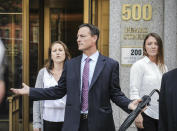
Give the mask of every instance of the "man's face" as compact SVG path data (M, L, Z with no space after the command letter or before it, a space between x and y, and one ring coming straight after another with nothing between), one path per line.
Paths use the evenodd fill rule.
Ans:
M96 43L97 37L96 35L92 36L91 37L90 29L87 27L81 27L78 31L77 37L78 49L81 51L87 51L91 50L96 47Z

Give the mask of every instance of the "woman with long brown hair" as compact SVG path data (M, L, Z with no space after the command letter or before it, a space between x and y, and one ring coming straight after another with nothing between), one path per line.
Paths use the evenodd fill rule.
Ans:
M61 131L64 120L64 116L66 100L66 96L65 95L62 99L54 100L34 101L33 110L33 131ZM57 41L53 43L52 43L48 51L48 61L45 67L40 70L38 74L35 87L38 88L49 88L49 87L57 85L63 70L64 62L69 59L70 59L70 55L68 50L65 44L61 41Z
M167 68L165 64L164 63L164 59L163 46L162 41L159 35L155 33L150 33L145 37L143 45L143 55L144 57L133 64L130 71L130 99L138 99L145 95L149 94L153 89L160 89L161 81L161 80L163 73L167 72ZM154 94L151 99L150 106L148 106L144 113L139 114L137 118L135 120L135 125L137 126L138 130L139 131L158 131L159 108L159 104L158 101L159 97L158 94Z

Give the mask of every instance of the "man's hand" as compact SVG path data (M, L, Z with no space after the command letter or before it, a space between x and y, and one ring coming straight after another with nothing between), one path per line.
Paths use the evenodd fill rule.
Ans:
M143 129L144 128L143 123L143 118L141 114L141 113L136 117L135 121L135 125L139 128Z
M135 99L137 100L133 100L128 106L128 109L133 110L135 110L140 102L143 100L139 99Z
M33 131L41 131L41 128L34 128Z
M22 83L22 87L24 87L22 89L18 89L12 88L10 89L13 93L21 95L29 95L29 89L31 88L24 83Z

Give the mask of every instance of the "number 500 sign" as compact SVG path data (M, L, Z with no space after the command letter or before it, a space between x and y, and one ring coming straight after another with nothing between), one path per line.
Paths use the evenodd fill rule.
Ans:
M152 19L152 6L150 4L146 4L142 6L143 5L137 4L132 4L134 5L128 4L123 4L122 7L122 20L125 20L126 21L131 19L137 21L138 21L142 19L146 21L148 21Z

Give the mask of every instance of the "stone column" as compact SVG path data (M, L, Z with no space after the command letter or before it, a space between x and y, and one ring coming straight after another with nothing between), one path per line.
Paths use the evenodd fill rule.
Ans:
M170 70L177 67L177 0L128 0L124 1L120 0L110 0L110 20L109 49L109 56L115 60L119 61L120 66L119 71L120 69L120 83L122 91L129 97L129 77L131 64L122 63L122 48L126 47L130 48L138 47L142 48L143 41L142 37L148 33L153 32L158 33L161 37L164 43L165 62L169 69ZM138 20L132 20L132 15L129 20L123 20L122 17L123 13L122 12L122 8L125 4L129 5L125 8L132 12L132 8L140 6L143 11L144 5L149 4L152 6L152 18L147 21L143 20L142 15L144 13L141 13L141 18ZM116 131L128 115L121 110L121 109L114 104L113 104L113 113L116 127ZM127 131L136 131L136 129L133 125ZM135 37L126 37L131 35ZM128 15L123 15L126 17Z
M166 63L169 70L171 70L175 68L177 68L177 0L164 0L164 31L164 49L165 63Z

